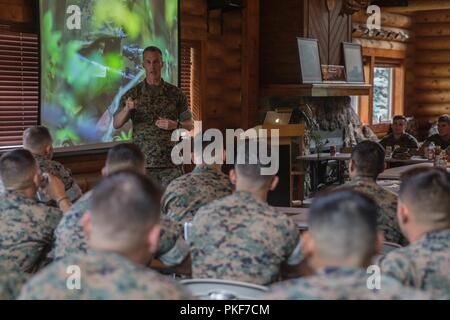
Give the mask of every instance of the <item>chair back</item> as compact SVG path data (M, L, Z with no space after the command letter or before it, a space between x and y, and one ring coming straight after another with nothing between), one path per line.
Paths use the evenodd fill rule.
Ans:
M180 281L180 283L188 288L193 294L195 296L203 300L258 300L262 295L268 291L268 288L263 286L242 282L218 279L189 279Z

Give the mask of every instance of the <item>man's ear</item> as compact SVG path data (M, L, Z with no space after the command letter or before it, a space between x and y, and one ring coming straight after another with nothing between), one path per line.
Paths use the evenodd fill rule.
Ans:
M229 172L229 174L230 180L233 185L236 185L237 179L237 177L235 169L231 169Z
M273 191L277 186L279 182L279 178L278 176L274 176L272 179L270 187L270 190Z
M104 167L103 166L101 170L101 174L104 178L105 177L108 175L108 171L106 166L105 166Z
M147 239L147 244L148 250L151 254L155 254L158 250L159 248L159 244L160 232L161 228L160 224L157 224L150 228L148 232Z
M383 231L378 231L375 245L375 250L374 254L377 255L381 254L383 248L383 244L385 240Z
M349 164L349 172L354 172L356 169L356 167L353 159L350 159Z
M309 258L314 255L315 251L315 243L313 238L310 232L309 231L305 231L302 235L302 246L301 251L305 258Z
M49 144L45 149L45 155L50 158L52 157L53 151L52 144Z
M81 222L84 234L87 240L88 239L90 238L91 230L91 215L89 211L86 211L82 217Z
M410 213L409 209L407 208L403 202L399 199L397 205L397 217L399 225L402 226L406 224L411 220Z

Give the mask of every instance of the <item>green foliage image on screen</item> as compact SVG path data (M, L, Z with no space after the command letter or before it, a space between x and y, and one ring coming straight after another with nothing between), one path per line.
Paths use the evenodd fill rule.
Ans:
M142 53L144 48L151 45L159 47L163 53L164 67L162 74L164 81L178 85L178 0L40 0L41 62L41 123L49 128L54 139L54 147L61 147L130 140L132 133L131 123L118 130L113 129L113 115L119 107L119 101L122 95L145 78L145 72L142 66Z

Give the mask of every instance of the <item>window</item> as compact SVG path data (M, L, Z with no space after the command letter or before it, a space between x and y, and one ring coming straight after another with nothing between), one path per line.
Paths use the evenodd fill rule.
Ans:
M20 146L22 143L22 134L25 129L31 126L38 124L39 106L39 73L38 38L36 34L17 32L6 32L2 31L0 34L0 149L5 147Z
M397 114L404 114L404 100L405 68L404 64L406 57L406 52L398 50L379 49L363 48L364 67L366 79L366 83L372 85L371 91L369 96L360 96L357 104L352 104L353 106L357 105L357 112L362 123L370 126L373 131L380 137L384 135L388 132L390 123L393 116Z
M374 68L373 91L374 89L373 98L373 105L372 120L372 124L376 124L392 120L393 102L393 91L394 69L393 67L378 67L378 66Z
M193 120L197 121L201 119L200 94L200 44L193 41L182 41L180 51L181 80L180 84L182 90L188 98L189 107L193 116Z
M351 104L352 108L355 112L357 115L359 112L359 97L357 96L351 96Z

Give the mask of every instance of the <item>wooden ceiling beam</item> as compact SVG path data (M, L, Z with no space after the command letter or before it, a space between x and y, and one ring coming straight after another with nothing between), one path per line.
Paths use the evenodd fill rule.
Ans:
M392 13L408 13L422 11L445 10L450 9L450 0L408 0L408 6L390 7L382 7L382 10Z

